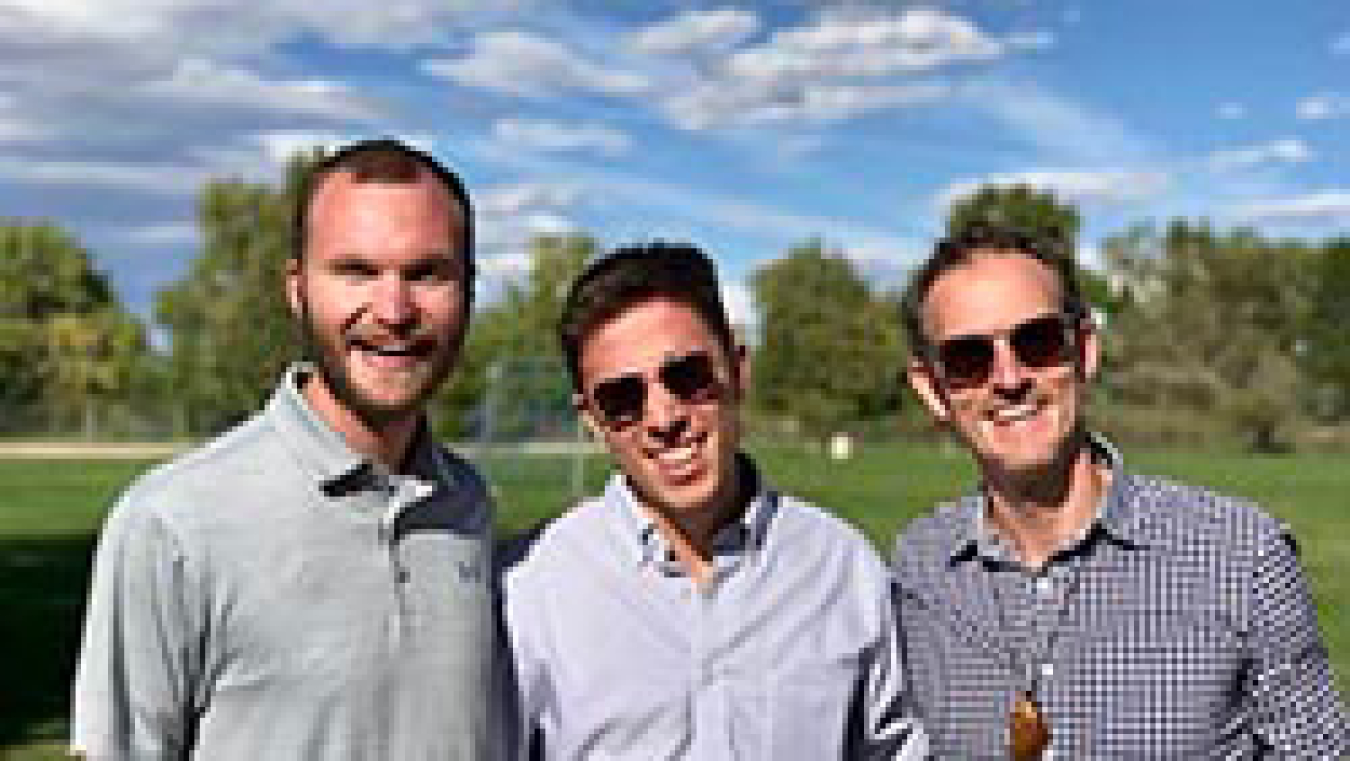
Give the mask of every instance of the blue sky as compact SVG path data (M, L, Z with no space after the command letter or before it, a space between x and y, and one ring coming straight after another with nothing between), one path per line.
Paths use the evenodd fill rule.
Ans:
M1252 224L1268 234L1324 237L1350 229L1350 7L1340 0L1263 3L1222 0L954 0L930 3L779 0L741 3L503 0L272 0L0 0L0 208L9 216L53 218L81 236L132 309L148 315L155 290L183 275L195 251L192 199L205 178L227 176L273 181L286 154L299 147L391 133L416 141L461 171L478 201L486 294L523 273L525 242L535 233L584 229L610 245L656 237L693 240L718 257L734 312L753 322L746 280L756 266L817 235L852 258L880 285L895 285L939 231L947 202L983 182L1031 182L1078 202L1085 217L1084 258L1091 263L1099 240L1138 221L1201 215L1223 225Z

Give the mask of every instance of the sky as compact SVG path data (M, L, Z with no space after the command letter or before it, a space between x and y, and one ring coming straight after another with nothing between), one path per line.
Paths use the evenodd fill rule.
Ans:
M755 324L748 280L756 268L814 237L846 255L879 287L896 287L940 232L948 203L982 183L1029 183L1077 203L1085 220L1081 257L1091 266L1101 239L1140 222L1203 216L1222 226L1251 225L1269 235L1320 238L1350 230L1350 4L1337 0L1273 3L1227 0L1041 0L669 2L665 0L270 0L0 0L0 215L55 220L82 239L130 309L149 317L156 291L184 276L196 251L194 199L204 180L226 177L275 182L287 155L300 148L392 134L425 148L463 175L477 206L484 300L527 271L527 241L537 233L588 231L608 247L659 238L694 242L718 260L729 306L740 323Z

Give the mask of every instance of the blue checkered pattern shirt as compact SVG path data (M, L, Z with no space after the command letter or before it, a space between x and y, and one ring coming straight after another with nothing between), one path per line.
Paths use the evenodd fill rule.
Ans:
M974 494L914 522L897 542L895 563L899 616L911 693L937 757L947 759L1007 759L1009 712L1030 677L1052 735L1049 759L1139 758L1270 758L1333 759L1350 753L1350 724L1337 694L1309 592L1289 531L1254 505L1169 481L1124 473L1114 449L1098 441L1114 472L1109 492L1089 533L1035 575L1010 570L982 530L983 497Z

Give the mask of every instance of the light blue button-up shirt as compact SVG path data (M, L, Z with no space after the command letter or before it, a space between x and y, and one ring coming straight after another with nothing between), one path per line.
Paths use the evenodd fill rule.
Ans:
M542 740L545 759L629 759L633 761L751 759L819 761L846 758L916 759L926 754L926 741L914 723L905 694L887 569L858 530L810 504L762 488L739 520L723 529L714 542L714 582L701 587L685 574L621 475L615 475L602 497L578 504L515 553L505 575L506 613L525 734Z

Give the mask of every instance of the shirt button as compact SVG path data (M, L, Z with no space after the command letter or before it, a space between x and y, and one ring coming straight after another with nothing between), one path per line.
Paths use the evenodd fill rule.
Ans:
M406 583L409 581L410 573L404 568L397 568L395 574L395 578L398 583Z
M1042 595L1048 596L1053 592L1054 588L1053 580L1048 576L1041 576L1036 580L1035 585L1036 591Z
M1053 676L1054 671L1054 667L1053 663L1046 662L1041 665L1040 670L1041 675L1048 678Z

